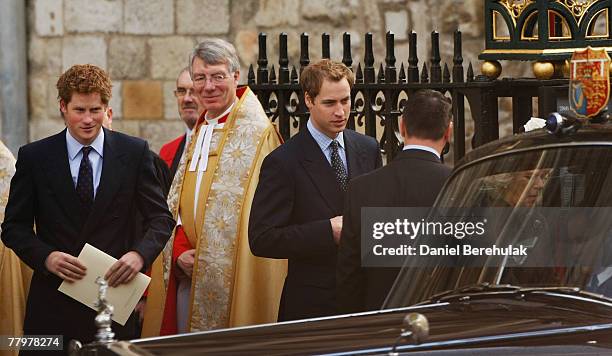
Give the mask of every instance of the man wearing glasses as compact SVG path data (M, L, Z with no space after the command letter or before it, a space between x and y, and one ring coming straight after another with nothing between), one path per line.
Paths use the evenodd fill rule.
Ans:
M263 158L281 143L279 137L256 97L247 86L238 86L240 75L240 63L233 45L220 39L208 39L197 45L191 56L190 69L194 92L204 109L193 130L191 143L186 147L185 156L178 167L168 200L172 211L177 220L177 226L162 255L153 266L143 336L165 335L277 321L278 300L286 271L286 261L257 258L250 253L247 234L249 213Z
M194 93L193 84L189 71L189 67L185 67L180 73L176 81L176 90L173 92L177 100L178 111L180 117L186 125L186 133L162 146L160 152L160 156L166 163L170 169L171 181L176 173L177 168L184 151L185 146L188 146L191 136L192 131L201 112L202 108L199 99Z

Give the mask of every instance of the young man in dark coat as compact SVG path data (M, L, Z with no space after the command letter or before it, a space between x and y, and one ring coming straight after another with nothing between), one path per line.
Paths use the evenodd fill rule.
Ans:
M70 339L77 339L84 343L92 341L96 330L94 325L95 311L57 290L62 281L73 282L83 278L88 270L76 257L87 242L119 260L104 275L111 288L130 282L138 272L145 270L161 251L169 237L174 224L153 167L153 161L147 143L140 139L104 129L102 125L111 95L111 82L105 70L92 65L75 65L62 74L57 83L59 104L66 126L62 132L24 146L20 148L2 226L2 241L34 270L27 303L24 330L24 335L63 335L65 353ZM119 339L134 338L135 318L133 314L124 327L113 322L113 329ZM130 234L135 209L140 210L146 224L143 237Z
M336 314L335 285L335 271L337 251L342 227L342 215L345 191L349 180L381 166L381 156L376 140L345 128L350 111L353 73L343 64L324 59L310 65L302 72L300 81L310 115L307 127L267 156L263 163L251 211L249 226L249 239L251 250L256 256L283 259L288 259L288 272L284 286L279 309L279 321L316 317Z
M440 93L432 90L421 90L410 95L400 121L400 132L404 141L404 148L391 163L382 168L351 181L348 191L344 214L344 224L338 253L337 274L337 292L339 307L342 312L346 313L380 309L397 275L399 268L361 268L361 207L431 207L452 169L441 163L440 154L452 134L452 117L450 100Z

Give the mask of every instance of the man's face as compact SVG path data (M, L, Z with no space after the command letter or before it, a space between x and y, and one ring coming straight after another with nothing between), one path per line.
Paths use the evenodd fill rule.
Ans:
M239 79L239 71L230 73L227 64L217 64L213 65L207 64L199 57L195 57L192 65L193 79L195 93L204 109L208 111L208 117L215 117L223 113L234 101L236 97L236 90Z
M341 132L345 129L350 110L351 101L350 98L350 86L346 78L339 81L332 81L325 79L323 82L318 95L312 99L307 93L305 102L310 112L312 122L314 127L329 137L333 139Z
M506 192L506 199L511 205L515 206L532 207L536 205L541 198L541 194L549 178L550 169L540 169L536 170L529 170L513 173L513 178Z
M179 76L177 80L177 84L175 92L180 117L185 123L189 129L193 129L196 122L199 117L201 105L199 100L196 96L193 87L193 83L188 71L183 71Z
M103 104L99 93L93 93L85 94L76 92L72 94L70 102L66 103L60 100L60 109L63 114L65 123L70 134L80 143L84 145L90 145L100 132L105 115L106 105Z

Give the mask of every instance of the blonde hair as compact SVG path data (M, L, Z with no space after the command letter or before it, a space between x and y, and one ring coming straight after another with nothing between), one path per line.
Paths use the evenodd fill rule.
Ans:
M309 65L302 71L300 78L300 84L304 93L313 99L317 96L325 79L336 82L346 78L351 89L352 89L354 82L353 72L346 66L342 63L333 61L328 59L323 59Z

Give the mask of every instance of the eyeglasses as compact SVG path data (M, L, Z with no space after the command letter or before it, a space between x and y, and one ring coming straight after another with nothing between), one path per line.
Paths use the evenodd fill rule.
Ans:
M177 88L174 92L175 97L180 98L185 96L188 94L192 97L195 93L194 89L190 88L190 89L181 88Z
M193 79L194 86L204 86L208 80L210 82L214 85L222 84L229 76L228 74L220 73L216 73L218 74L214 74L209 77L205 75L196 74Z

